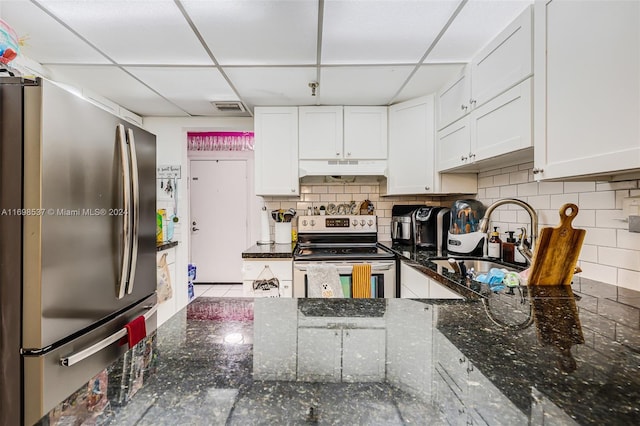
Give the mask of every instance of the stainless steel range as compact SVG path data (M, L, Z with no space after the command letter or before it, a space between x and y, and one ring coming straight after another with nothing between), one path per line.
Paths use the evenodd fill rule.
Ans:
M377 238L377 217L369 215L334 215L330 216L299 216L298 221L298 243L294 251L293 274L293 297L304 298L308 295L307 270L310 264L319 262L336 264L345 295L351 295L353 265L366 263L371 265L371 298L393 298L398 296L396 285L397 258L393 253L378 245Z

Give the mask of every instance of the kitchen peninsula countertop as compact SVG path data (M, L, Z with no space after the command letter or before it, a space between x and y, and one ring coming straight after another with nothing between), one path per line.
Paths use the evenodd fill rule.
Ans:
M550 287L534 293L524 309L518 297L460 301L394 299L376 300L329 300L324 310L321 302L290 299L236 299L198 298L158 329L157 370L126 406L114 409L109 423L121 425L146 424L173 424L178 417L183 424L300 424L317 419L317 424L424 424L424 419L432 419L431 423L463 423L467 418L490 424L542 424L549 421L585 424L640 424L640 293L579 278L572 287ZM352 383L324 381L303 382L295 380L303 356L296 344L310 319L332 336L342 330L344 340L360 328L367 328L367 315L379 327L383 324L386 379L376 383ZM343 346L343 356L356 349ZM288 380L262 380L270 375ZM318 352L331 352L330 346Z
M295 243L290 244L266 244L264 245L256 244L242 252L242 259L263 258L272 258L276 259L281 258L287 258L291 259L293 256L293 250L295 247Z

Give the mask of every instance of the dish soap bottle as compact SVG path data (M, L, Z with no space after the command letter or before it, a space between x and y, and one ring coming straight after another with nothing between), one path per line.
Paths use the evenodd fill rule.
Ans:
M494 227L494 231L491 234L491 236L488 242L488 250L487 254L489 258L501 260L501 244L502 242L497 231L498 227Z
M502 261L510 263L514 263L514 257L516 238L515 240L514 235L515 231L508 231L507 234L509 235L506 240L507 241L502 243Z

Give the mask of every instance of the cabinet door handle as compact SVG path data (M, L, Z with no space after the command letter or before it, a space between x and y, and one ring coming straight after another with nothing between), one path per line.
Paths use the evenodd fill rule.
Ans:
M461 161L466 161L468 157L464 156L461 156Z
M534 175L537 174L542 173L543 171L543 169L535 168L531 170Z
M463 104L461 106L461 110L466 111L468 107L469 106L467 106Z
M462 364L467 360L463 357L459 359L459 363Z
M340 156L340 152L336 152L336 156Z
M430 189L430 187L429 186L425 186L425 190L429 191Z
M351 152L349 152L348 151L347 156L351 156Z
M295 189L292 188L291 191L293 193L295 193Z
M470 99L470 104L471 106L475 106L476 102L476 100L474 99Z

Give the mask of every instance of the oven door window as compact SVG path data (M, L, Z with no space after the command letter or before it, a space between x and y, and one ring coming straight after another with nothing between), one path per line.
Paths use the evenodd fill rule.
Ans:
M371 274L371 298L384 298L384 274L375 272ZM351 274L340 274L340 279L343 291L344 297L347 298L352 298L353 291L352 278ZM308 279L305 274L305 297L308 297Z

